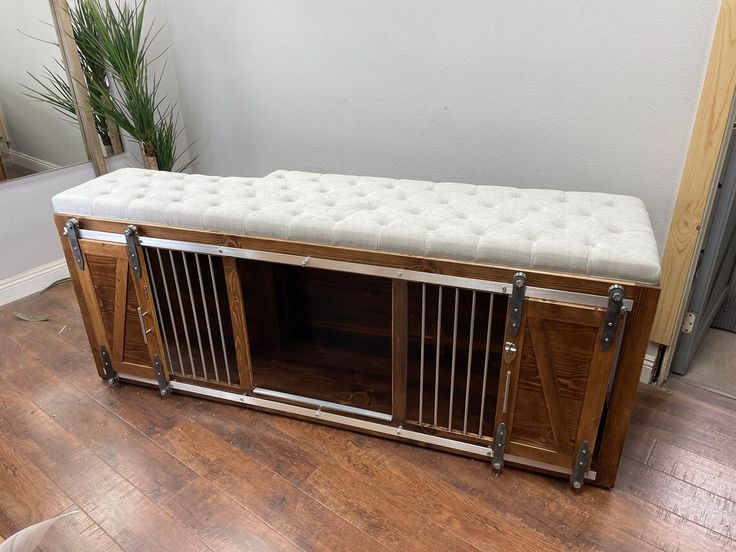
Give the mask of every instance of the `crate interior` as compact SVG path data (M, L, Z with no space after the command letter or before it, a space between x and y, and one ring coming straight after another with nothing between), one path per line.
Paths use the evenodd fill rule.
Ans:
M498 393L499 377L507 304L507 296L452 287L427 284L410 283L408 288L409 304L409 324L407 402L407 418L427 428L479 437L492 436Z
M351 406L386 414L391 414L392 384L391 375L392 281L385 278L250 260L237 260L243 291L255 387Z

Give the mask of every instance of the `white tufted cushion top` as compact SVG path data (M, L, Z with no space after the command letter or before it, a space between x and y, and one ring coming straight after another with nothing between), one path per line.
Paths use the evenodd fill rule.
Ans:
M643 201L630 196L421 181L284 171L274 172L263 178L218 177L123 168L63 192L53 198L55 212L243 235L282 239L508 266L656 283L660 273L658 250Z

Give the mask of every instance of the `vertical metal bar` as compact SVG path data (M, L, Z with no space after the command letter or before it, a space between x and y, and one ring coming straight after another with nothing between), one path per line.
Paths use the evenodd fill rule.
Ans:
M197 341L199 348L199 355L202 366L203 374L205 381L208 379L205 358L204 356L199 325L198 317L195 300L193 293L189 270L187 260L186 253L182 251L181 253L184 266L187 284L195 327Z
M170 352L161 304L157 288L156 279L153 273L153 268L148 247L142 247L145 257L152 289L158 322L161 330L161 335L165 348L167 363L170 371L172 365Z
M178 357L180 370L178 371L184 376L184 366L182 358L178 333L176 327L176 320L173 314L172 303L169 292L165 271L160 249L156 249L159 265L161 271L164 288L170 319L172 326Z
M210 320L206 297L204 289L201 269L199 257L199 254L195 253L195 258L197 273L199 281L201 294L205 315L205 319L210 347L214 373L216 382L220 382L216 359L215 350L211 329Z
M231 379L229 365L227 357L227 352L220 308L219 303L219 295L218 295L216 282L212 260L212 256L208 255L208 259L214 295L220 333L222 348L222 352L225 365L227 381L231 385Z
M512 371L508 369L506 377L504 395L503 402L503 406L502 410L505 415L508 410L508 395L509 395Z
M473 349L474 326L475 320L476 298L476 292L475 289L472 293L471 311L468 350L467 373L466 383L465 404L464 412L463 433L467 434L468 413L469 405L469 399L471 376Z
M434 401L434 416L433 424L436 429L438 422L438 404L440 363L441 343L441 327L442 305L442 298L443 290L442 286L439 286L438 306L437 325L436 359L435 368L435 378Z
M477 436L482 437L484 416L484 412L486 392L490 346L492 322L492 317L494 302L494 294L490 293L490 298L485 349L484 367L482 389L482 394L480 412L479 432Z
M169 250L169 254L178 300L187 346L189 353L190 364L193 378L196 378L195 370L192 351L190 342L187 322L185 313L184 312L182 297L174 260L173 251ZM183 371L183 365L182 367L182 373Z
M455 288L454 320L453 325L452 355L451 364L451 376L450 387L449 402L448 425L448 430L452 430L452 418L453 410L454 392L455 370L456 360L457 338L458 315L459 297L459 288Z
M423 415L423 398L424 376L425 344L425 326L426 304L426 284L422 283L421 323L420 348L420 376L419 399L419 408L418 419L420 425L422 423Z

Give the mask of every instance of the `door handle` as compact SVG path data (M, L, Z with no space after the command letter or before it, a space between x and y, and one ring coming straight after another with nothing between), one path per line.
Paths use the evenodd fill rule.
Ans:
M511 342L505 342L504 347L503 358L505 363L510 363L516 358L517 348L515 344Z
M142 309L138 306L136 309L144 341L145 344L148 344L147 334L153 330L151 329L146 329L145 327L144 316L148 314L148 311L142 313Z

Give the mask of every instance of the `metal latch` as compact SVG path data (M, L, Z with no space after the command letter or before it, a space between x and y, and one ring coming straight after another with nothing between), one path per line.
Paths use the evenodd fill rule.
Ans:
M111 360L110 355L106 347L104 345L100 347L100 352L103 365L103 370L105 377L105 379L109 385L114 385L118 383L119 379L116 373L114 372Z
M140 260L139 259L137 247L140 243L136 226L130 225L126 227L124 232L128 253L128 257L131 266L138 279L142 276Z
M67 220L63 228L63 234L68 238L72 251L75 260L78 265L80 270L84 270L84 260L79 243L79 223L77 219L72 218Z
M601 350L605 351L609 350L614 338L620 313L622 312L624 296L624 288L620 285L616 284L611 286L608 291L608 297L609 297L607 309L604 319L604 324L601 336Z
M154 369L158 384L161 396L167 396L171 393L172 389L171 383L166 380L162 364L160 359L158 355L153 356Z
M579 489L583 486L586 469L589 459L589 444L587 440L584 440L581 445L576 456L575 463L572 468L570 483L574 489Z
M496 430L493 442L493 453L492 466L494 470L501 470L504 466L504 452L507 435L506 426L503 422L498 425Z
M519 272L513 276L513 287L511 295L511 311L509 317L509 335L513 337L517 336L520 327L522 316L524 298L527 279L526 274Z

